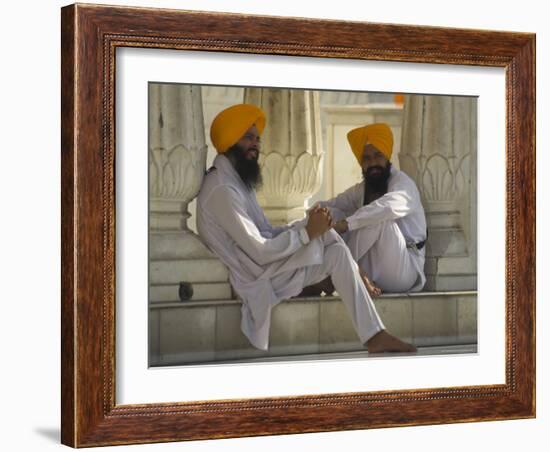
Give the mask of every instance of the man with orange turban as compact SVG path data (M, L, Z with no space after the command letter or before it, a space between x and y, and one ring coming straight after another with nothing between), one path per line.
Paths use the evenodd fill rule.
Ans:
M370 293L375 296L383 292L404 292L421 290L426 280L424 273L425 250L424 245L427 237L426 220L418 189L412 179L403 172L396 169L390 164L393 148L393 133L387 124L380 123L352 129L347 136L351 149L362 168L363 180L329 201L321 202L319 206L330 208L332 217L336 220L335 229L341 234L348 245L354 258L358 263Z
M217 115L211 126L211 140L218 153L204 180L198 196L197 213L197 226L201 238L229 269L231 284L242 300L241 329L255 347L265 350L269 348L269 334L271 310L279 301L299 294L305 286L317 283L330 276L349 312L358 335L370 352L413 352L415 348L386 332L358 271L358 267L341 237L331 229L332 221L327 208L312 209L306 219L292 225L274 227L270 225L257 201L254 189L261 183L261 174L258 162L261 135L266 123L264 112L251 104L238 104L224 110Z

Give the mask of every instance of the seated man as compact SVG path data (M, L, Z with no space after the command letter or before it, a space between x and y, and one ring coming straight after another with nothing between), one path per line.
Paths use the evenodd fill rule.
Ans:
M255 189L262 180L258 160L261 134L265 125L265 115L258 107L246 104L238 104L223 110L214 120L211 127L211 140L218 154L205 177L198 196L197 223L199 234L206 244L229 269L231 284L242 300L241 329L255 347L264 350L268 349L271 309L281 300L296 295L306 286L319 282L330 276L347 308L359 337L369 352L413 352L415 347L402 341L386 332L372 301L359 275L357 266L343 240L331 229L332 223L328 209L314 208L307 219L293 226L271 227L256 199Z
M418 189L412 179L403 172L396 169L390 163L393 145L393 135L389 126L385 124L373 124L351 130L347 136L352 150L362 168L363 180L329 201L321 202L318 206L330 208L332 216L336 222L334 229L341 233L359 267L370 294L376 296L383 292L404 292L421 290L426 280L424 273L425 252L424 245L427 237L426 220Z

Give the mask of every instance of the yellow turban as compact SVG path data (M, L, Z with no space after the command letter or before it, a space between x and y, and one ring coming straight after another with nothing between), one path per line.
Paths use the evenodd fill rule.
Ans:
M352 150L358 161L361 165L364 148L365 144L371 144L385 156L387 160L391 159L393 144L393 135L389 126L384 123L378 123L357 128L352 130L347 134L347 138Z
M264 112L259 108L250 104L236 104L220 112L215 118L212 123L210 132L211 140L218 153L223 153L240 140L249 128L255 125L260 136L264 128L266 120Z

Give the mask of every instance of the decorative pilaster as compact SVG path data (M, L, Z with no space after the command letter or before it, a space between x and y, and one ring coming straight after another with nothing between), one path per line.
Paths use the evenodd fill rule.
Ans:
M208 250L195 233L188 228L187 221L189 217L188 205L197 195L204 177L207 147L205 141L201 93L201 88L197 86L170 84L151 84L149 90L150 101L149 116L149 224L150 302L201 299L231 298L227 269Z
M421 193L427 217L429 236L427 244L426 274L428 279L426 290L467 290L477 288L477 222L476 116L476 100L472 98L444 96L407 96L405 103L401 150L399 157L401 168L414 179Z
M262 137L260 164L262 168L263 185L258 192L258 200L272 224L284 224L294 220L303 218L309 198L319 190L322 176L322 159L323 155L319 98L319 92L300 90L259 88L245 88L244 102L256 105L264 110L267 118L267 124Z

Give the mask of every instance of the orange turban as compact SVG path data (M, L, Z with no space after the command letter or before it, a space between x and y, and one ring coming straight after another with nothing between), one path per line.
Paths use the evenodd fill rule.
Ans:
M255 125L260 136L264 128L266 120L264 112L259 108L250 104L236 104L220 112L215 118L212 123L210 132L211 140L218 153L223 153L240 140L249 128Z
M385 156L387 160L391 159L393 144L393 135L389 126L384 123L378 123L357 128L352 130L347 134L347 138L352 150L358 161L361 165L364 148L365 144L371 144Z

